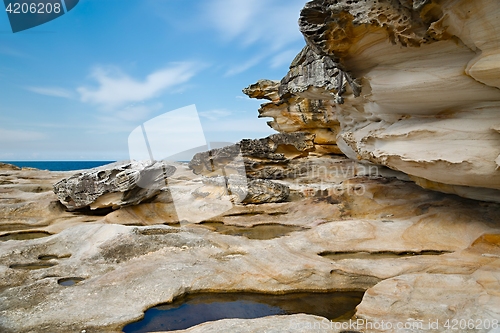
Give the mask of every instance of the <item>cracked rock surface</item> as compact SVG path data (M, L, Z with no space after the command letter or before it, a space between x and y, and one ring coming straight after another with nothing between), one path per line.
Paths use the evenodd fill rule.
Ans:
M167 165L162 162L156 162L152 163L145 161L138 162L133 160L132 162L119 162L109 165L77 173L54 184L54 191L61 202L70 210L88 207L92 209L109 208L109 207L116 208L123 206L136 204L150 199L159 194L161 189L165 187L167 178L175 172L175 167L171 165Z
M260 116L273 118L269 125L280 132L299 131L317 134L324 142L316 142L317 152L335 153L340 151L350 158L391 168L408 174L412 180L423 187L480 200L500 201L500 153L499 116L500 104L499 57L500 29L496 23L500 12L499 2L492 0L453 0L431 1L385 0L348 1L344 0L315 0L307 3L300 14L299 25L307 44L291 64L289 73L274 86L265 80L244 90L251 97L269 99L269 103L261 105Z
M0 169L0 331L5 332L119 332L128 323L138 320L149 307L171 301L184 293L249 291L273 294L300 291L367 290L356 312L356 317L368 321L419 319L459 319L481 313L483 319L498 319L500 255L500 205L493 203L484 203L422 189L386 168L367 169L361 164L340 156L305 159L313 172L275 182L288 186L290 193L287 202L256 204L234 204L223 212L216 203L228 195L206 190L210 195L202 200L193 196L193 190L207 186L202 177L186 178L190 171L187 165L179 165L169 181L174 188L172 196L159 195L152 201L96 215L90 211L67 211L59 202L49 185L69 176L66 172ZM274 331L295 332L321 322L326 318L303 314L260 318L251 320L231 319L201 324L185 332L228 331L240 326L240 332ZM182 185L187 204L201 200L203 209L198 213L191 207L191 220L180 220L174 203L175 187ZM60 285L68 279L76 282L71 286ZM202 215L212 208L216 214Z
M280 179L285 177L293 171L288 167L290 163L301 157L306 157L314 152L314 145L313 141L315 135L308 133L297 132L293 133L284 133L274 134L262 139L245 139L236 144L196 154L190 162L189 166L195 174L199 174L207 176L230 174L236 173L250 178L271 179Z

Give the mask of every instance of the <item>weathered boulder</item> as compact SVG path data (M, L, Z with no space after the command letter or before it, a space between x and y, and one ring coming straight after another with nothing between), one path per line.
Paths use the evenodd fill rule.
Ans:
M243 176L230 175L229 177L220 176L210 177L203 177L204 186L197 189L193 194L195 197L206 198L214 194L225 195L232 196L232 203L254 204L273 203L286 201L290 193L290 188L286 185L264 179L258 179L248 180Z
M245 139L234 145L213 149L209 151L196 154L190 162L189 166L195 174L201 174L207 176L237 174L242 175L246 174L249 178L278 179L282 178L288 173L287 168L289 162L299 157L305 157L314 151L314 135L306 133L298 132L296 133L284 133L274 134L266 138L260 139Z
M278 91L280 86L278 81L260 80L255 84L251 85L242 91L252 98L267 99L272 102L263 104L259 110L259 118L264 117L271 117L275 120L267 122L269 126L281 133L293 133L302 132L314 135L313 143L314 147L313 153L316 155L333 154L342 154L336 144L336 136L340 130L340 126L333 109L331 105L320 100L312 98L307 98L296 95L287 94L288 98L279 99Z
M77 173L54 184L54 191L61 203L71 210L89 207L92 209L109 208L118 208L124 206L137 204L143 202L152 198L159 194L162 189L166 187L166 179L174 173L176 169L174 166L164 164L163 162L156 162L152 163L145 161L140 162L133 161L124 163L117 163Z
M272 203L281 202L286 201L290 193L289 187L283 184L263 179L255 179L248 182L248 187L247 194L243 202L251 204Z
M1 163L0 161L0 169L15 170L20 170L22 169L14 165L6 163Z
M312 133L330 128L334 137L330 141L350 158L389 167L407 174L420 185L433 189L481 200L500 201L500 120L499 61L500 29L496 23L500 10L499 2L491 0L467 1L389 1L383 0L349 1L315 0L307 3L300 16L299 26L308 44L291 64L290 70L277 87L266 83L262 93L254 92L248 95L260 98L268 96L271 102L262 106L260 115L275 118L269 125L282 133L306 126L295 119L308 119L317 104L329 117L317 117L312 128L300 130ZM304 104L306 100L311 107L295 107L296 112L288 112L291 106ZM278 95L269 92L272 88L278 90ZM258 90L258 85L246 90ZM335 119L338 125L332 124L330 119Z
M251 98L264 99L275 102L280 100L280 95L279 97L278 90L280 85L279 81L270 80L264 79L265 80L260 80L256 83L249 86L242 91Z

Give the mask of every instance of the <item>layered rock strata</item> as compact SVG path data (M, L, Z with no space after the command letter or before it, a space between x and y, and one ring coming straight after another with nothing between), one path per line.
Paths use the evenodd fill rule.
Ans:
M92 209L103 208L117 208L124 206L137 204L155 197L167 184L167 178L174 174L176 167L162 163L164 162L156 162L152 163L145 161L140 162L132 161L133 162L118 163L77 173L54 184L54 192L62 203L70 210L78 209L89 207Z
M210 218L197 222L194 210L191 221L180 221L169 214L174 207L170 199L160 195L152 201L122 208L103 216L93 215L91 211L66 211L52 191L51 184L69 176L68 172L54 173L46 171L0 169L0 331L5 332L119 332L127 323L140 319L146 308L169 301L185 293L249 291L273 294L300 291L367 290L354 318L372 322L404 322L411 318L425 322L468 319L500 320L498 273L500 269L500 205L492 203L483 203L422 189L411 183L383 176L374 169L370 177L362 165L339 156L334 159L329 156L311 159L313 172L291 179L280 180L294 193L287 202L239 205ZM301 331L322 332L314 324L328 322L325 318L308 315L270 317L250 320L234 319L202 324L186 331L230 331L237 326L242 333L262 330L293 332ZM185 180L189 169L177 167L177 173L168 178L170 186L181 184L192 202L192 191L204 183L200 180ZM441 325L440 330L422 330L422 332L447 332ZM62 281L75 280L74 286L65 286ZM215 208L206 204L205 210ZM330 329L337 333L342 329Z
M203 177L202 180L203 185L195 190L192 194L196 197L204 199L216 193L221 195L232 196L232 203L253 204L257 204L281 202L286 201L290 193L289 186L264 179L258 179L248 180L244 177L230 175L228 176Z
M496 23L500 10L500 5L493 0L401 1L376 0L354 1L324 1L314 0L307 3L300 16L299 26L308 44L292 63L290 71L277 86L261 82L246 90L250 96L273 100L260 109L261 116L275 118L269 125L279 131L288 132L287 124L294 123L295 128L311 132L330 128L335 137L330 140L348 157L368 163L383 165L410 175L420 186L482 200L500 201L500 135L499 131L500 85L496 74L500 69L498 53L500 40L500 29ZM316 126L313 130L295 119L312 117L318 109L319 104L323 110L328 110L329 118L316 118ZM335 119L339 124L333 125L324 119ZM289 112L290 108L296 108L297 112Z
M282 179L293 172L290 167L290 163L302 157L306 157L314 153L315 147L313 141L315 137L313 134L300 132L294 133L286 133L274 134L266 138L260 139L245 139L236 144L196 154L190 162L189 166L195 174L200 174L206 176L220 176L234 174L245 175L250 178L255 179Z
M141 203L150 203L158 208L155 213L167 223L177 223L182 220L189 222L200 222L230 209L236 204L253 204L274 203L287 201L290 193L288 185L265 179L248 179L245 173L245 166L239 155L230 155L239 151L239 145L223 148L215 161L209 160L198 166L203 167L215 166L213 172L207 174L206 169L200 169L208 175L195 175L186 163L166 162L159 161L154 163L133 161L124 163L119 162L101 167L83 171L63 178L54 184L53 189L59 201L67 210L85 212L100 215L105 215L113 210L137 205ZM283 155L273 153L266 144L270 139L246 140L258 144L242 145L248 152L248 147L258 148L262 158L267 157L282 161L282 167L286 168ZM293 143L300 149L306 149L298 138L304 138L300 133L283 138L282 134L275 137L282 139L278 143ZM111 215L118 219L123 215L121 211ZM208 152L198 156L208 156Z
M271 102L262 105L259 111L259 117L271 117L275 120L267 122L269 126L281 133L293 133L304 132L312 135L313 150L314 155L337 154L342 154L336 144L336 137L340 129L340 125L333 108L329 103L325 103L321 100L303 97L297 95L287 94L287 98L281 98L279 93L280 85L278 81L261 80L260 81L244 89L243 92L252 98L266 99Z

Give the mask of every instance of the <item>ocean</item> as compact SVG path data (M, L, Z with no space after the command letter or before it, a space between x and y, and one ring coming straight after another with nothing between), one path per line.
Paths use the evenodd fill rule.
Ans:
M88 169L105 165L110 163L114 163L116 161L1 161L2 163L6 163L14 165L20 167L28 167L35 168L43 170L58 171L71 171L75 170Z

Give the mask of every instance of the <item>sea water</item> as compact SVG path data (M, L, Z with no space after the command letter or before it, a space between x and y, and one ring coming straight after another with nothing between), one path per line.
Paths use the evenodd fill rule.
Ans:
M42 170L57 171L67 171L87 169L93 168L116 162L114 161L4 161L1 163L6 163L14 165L20 167L27 167L34 168Z

